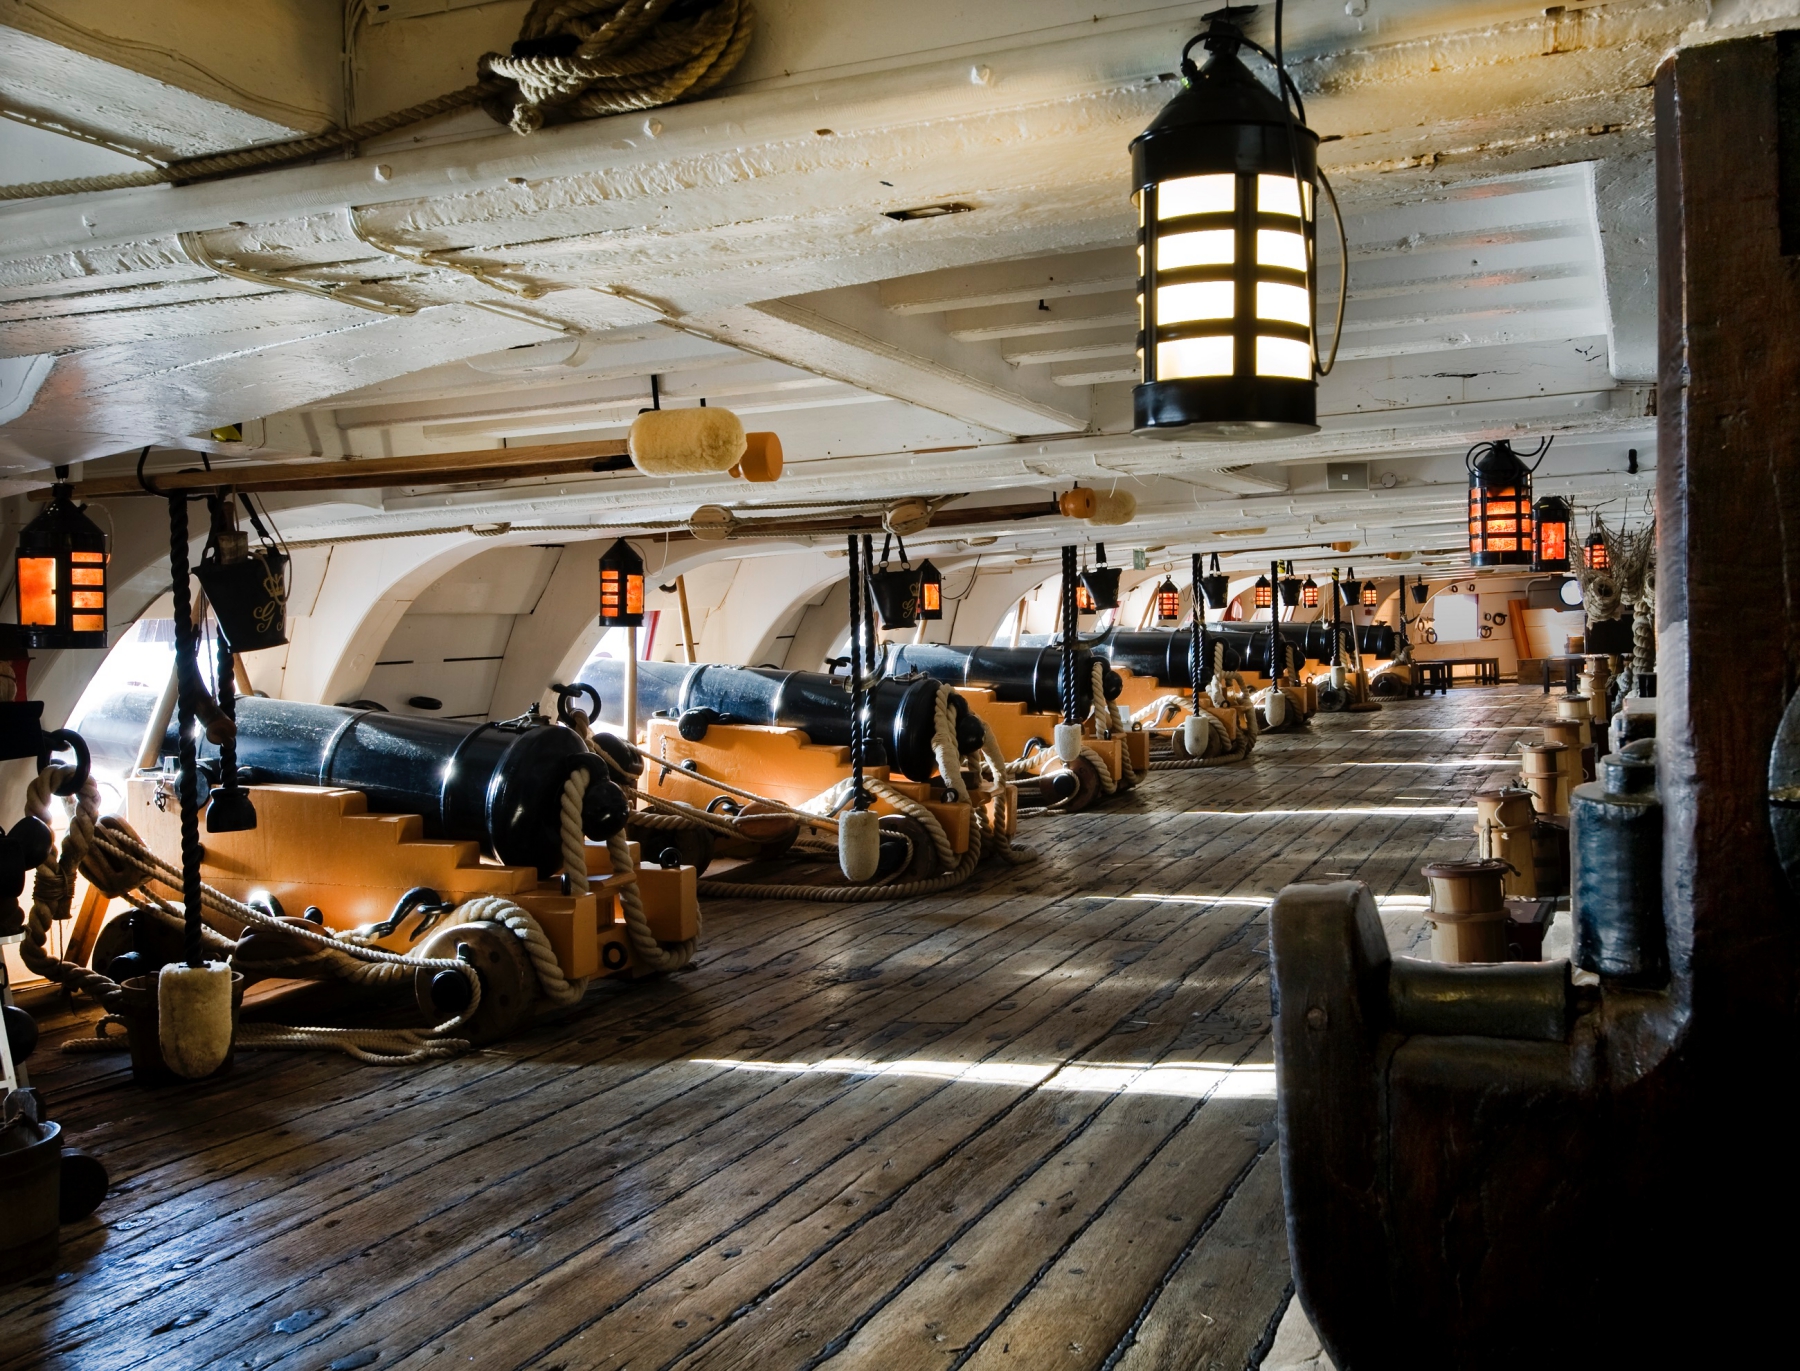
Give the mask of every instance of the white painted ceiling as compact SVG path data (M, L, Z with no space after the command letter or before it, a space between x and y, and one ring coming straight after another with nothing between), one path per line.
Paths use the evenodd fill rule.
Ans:
M468 115L334 162L224 181L0 205L0 488L24 491L54 462L103 472L155 445L154 464L369 457L619 438L658 381L665 404L722 404L781 436L790 466L778 485L617 473L448 490L406 489L272 500L291 538L443 526L447 520L654 530L678 527L704 502L756 511L947 495L978 506L1042 499L1076 480L1132 490L1141 516L1109 542L1225 551L1247 565L1279 545L1346 541L1409 565L1454 564L1463 516L1462 451L1481 438L1558 436L1539 485L1588 505L1641 501L1653 466L1654 248L1647 77L1705 5L1632 3L1551 11L1509 4L1290 5L1290 47L1345 204L1350 298L1338 368L1320 387L1321 433L1274 443L1170 444L1128 434L1135 306L1125 144L1173 91L1166 73L1204 6L1139 3L886 6L767 3L753 61L723 98L515 137ZM997 546L1028 554L1095 531L1049 520L958 528L920 540L950 552ZM6 145L30 152L32 175L88 172L117 153L8 123ZM1325 462L1368 463L1369 490L1330 489ZM890 212L945 202L970 211L902 223ZM239 423L247 441L220 445L208 430Z

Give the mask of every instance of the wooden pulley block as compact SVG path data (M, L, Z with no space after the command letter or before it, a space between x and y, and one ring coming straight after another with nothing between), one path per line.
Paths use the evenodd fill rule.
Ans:
M239 938L231 959L233 968L243 974L247 981L270 978L303 979L329 979L334 975L333 964L336 960L331 950L307 938L286 934L281 929L252 924L247 926ZM300 918L282 917L279 924L317 932L317 927Z
M482 999L474 1015L454 1032L477 1046L499 1041L524 1027L531 1019L538 987L537 979L522 941L501 923L481 921L444 927L429 937L417 954L428 959L462 958L472 963L480 976ZM415 975L415 998L422 1013L435 1024L444 1021L462 1009L467 997L466 979L459 971L422 968Z
M908 861L898 879L902 881L918 880L941 874L937 853L923 825L909 817L901 815L883 815L878 822L883 836L881 864L877 874L886 877L902 859ZM889 835L903 835L911 843L910 854L904 844L887 840Z
M1076 775L1080 788L1066 807L1071 811L1086 810L1100 794L1100 770L1090 757L1081 756L1067 766Z
M733 825L739 836L759 845L763 857L772 858L780 855L792 847L799 834L800 821L776 806L760 801L751 801L733 819Z

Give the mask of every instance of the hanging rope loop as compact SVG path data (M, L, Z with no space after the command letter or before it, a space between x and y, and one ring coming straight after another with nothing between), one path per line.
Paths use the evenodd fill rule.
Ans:
M509 54L487 54L479 65L482 76L501 79L509 88L483 101L490 113L522 135L554 123L643 109L701 95L718 85L740 61L752 35L755 15L748 0L539 0L535 1Z
M523 135L543 126L654 107L707 94L725 80L741 61L753 36L756 15L750 0L534 0L510 54L489 53L479 60L475 84L377 118L302 138L191 158L125 173L0 186L0 201L199 181L320 156L432 119L478 106Z

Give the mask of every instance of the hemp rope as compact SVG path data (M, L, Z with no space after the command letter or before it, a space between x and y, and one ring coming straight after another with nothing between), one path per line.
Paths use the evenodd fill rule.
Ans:
M185 917L148 887L152 880L179 889L182 873L153 854L121 819L97 821L99 790L91 776L83 785L61 850L38 868L22 958L29 969L58 984L84 992L112 1012L119 1008L121 987L100 972L49 956L44 947L49 922L67 918L77 869L110 898L137 896L136 906L173 925L185 925ZM457 1055L470 1045L453 1034L479 1008L481 989L475 970L456 958L424 958L389 952L360 942L361 931L339 935L276 919L209 886L202 886L202 902L218 913L314 946L314 954L331 956L339 973L367 985L411 977L420 969L459 971L470 982L471 1000L463 1012L427 1029L298 1028L281 1025L240 1025L234 1039L243 1048L333 1048L372 1065L416 1064ZM511 902L489 898L489 904L469 900L452 915L452 923L505 917L513 932L532 944L518 923L525 919L548 950L541 928ZM46 767L27 789L27 812L50 823L49 795L73 773L69 767ZM116 1050L124 1044L107 1030L123 1021L110 1011L96 1026L95 1037L64 1043L63 1051ZM229 940L205 929L208 945L222 949Z
M754 31L755 12L749 0L720 0L697 14L666 16L677 0L535 0L523 23L512 54L487 53L478 61L476 83L384 116L307 137L180 160L134 172L0 186L0 200L13 200L204 180L333 152L436 117L487 103L495 117L523 136L540 128L550 119L589 119L697 98L717 87L741 62Z

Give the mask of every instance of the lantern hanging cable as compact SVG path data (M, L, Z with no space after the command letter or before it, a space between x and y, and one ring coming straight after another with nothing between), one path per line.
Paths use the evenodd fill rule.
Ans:
M1315 158L1314 173L1331 206L1340 244L1340 282L1335 314L1333 341L1328 361L1318 361L1316 283L1318 279L1316 210L1307 227L1309 272L1315 287L1308 292L1315 368L1319 377L1330 375L1335 366L1341 343L1347 300L1348 265L1347 231L1334 188ZM1274 18L1274 50L1272 63L1281 80L1284 106L1291 91L1300 126L1305 124L1304 102L1286 70L1283 38L1284 22L1284 0L1276 0ZM1299 183L1298 156L1293 125L1289 125L1290 157L1294 164L1294 179ZM1271 55L1259 48L1254 48L1266 57Z

